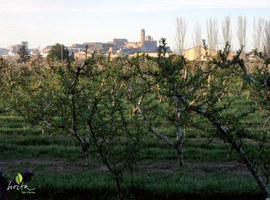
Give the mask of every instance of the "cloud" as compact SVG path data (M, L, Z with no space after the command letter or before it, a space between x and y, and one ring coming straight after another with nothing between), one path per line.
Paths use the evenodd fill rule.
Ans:
M133 3L121 5L114 6L109 9L105 8L107 12L144 12L167 11L175 11L188 10L211 9L235 9L240 8L238 9L249 8L270 8L270 0L256 0L258 1L250 0L228 0L224 1L214 0L172 0L165 1L155 0L146 0L144 1L138 1Z
M14 15L18 15L26 13L29 14L47 14L76 13L88 12L89 13L137 13L171 11L191 10L206 9L233 9L237 8L241 9L246 8L270 8L270 0L228 0L224 1L214 0L169 0L165 1L157 0L128 0L130 1L122 0L102 0L97 1L89 0L79 0L75 1L57 0L23 0L25 1L18 0L8 1L0 0L0 13L5 14Z

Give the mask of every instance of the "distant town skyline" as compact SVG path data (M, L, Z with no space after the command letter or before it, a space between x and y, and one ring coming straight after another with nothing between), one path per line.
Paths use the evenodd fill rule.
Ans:
M22 43L20 41L28 41L31 48L36 47L43 47L57 43L61 43L68 46L75 43L92 42L106 42L111 41L115 38L124 38L130 41L139 41L140 37L138 30L145 28L149 34L157 40L162 37L167 38L169 46L175 49L176 17L184 17L188 22L188 26L186 40L186 48L192 47L192 35L194 24L197 23L201 24L203 28L203 38L206 38L206 20L211 17L217 18L220 26L223 19L226 15L230 15L233 23L233 31L236 31L236 26L237 16L246 16L248 22L247 49L251 48L252 25L254 17L258 18L261 17L270 20L270 0L228 0L224 1L204 0L192 0L188 1L176 0L160 1L162 0L117 0L113 1L103 0L96 1L90 0L64 1L65 0L26 0L22 1L16 0L0 0L0 47L6 47L10 45ZM236 44L236 38L232 39Z

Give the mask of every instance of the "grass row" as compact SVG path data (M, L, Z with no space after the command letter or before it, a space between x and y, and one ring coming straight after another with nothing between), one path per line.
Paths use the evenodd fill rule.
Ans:
M88 167L80 165L83 161L83 155L80 147L75 139L69 133L57 134L50 134L42 135L40 127L33 127L26 123L23 118L14 116L0 116L0 160L11 161L6 168L5 176L10 180L20 171L29 166L34 169L35 175L29 184L29 188L33 187L37 188L35 195L24 196L17 192L11 195L13 199L114 199L116 195L115 192L115 185L108 172L100 169L101 163L98 158L96 149L92 148L90 154L94 164ZM145 166L148 166L147 162L151 163L159 160L163 163L169 163L176 162L176 152L165 144L147 134L141 144L142 148L140 154L139 168L135 168L131 171L124 174L122 187L125 195L125 199L235 199L263 199L256 183L251 176L233 174L218 168L213 169L207 168L199 172L186 167L172 170L160 170L141 169ZM194 128L187 131L184 141L184 157L186 162L195 163L199 164L205 162L216 162L223 163L240 159L229 146L220 139L209 140L207 133ZM246 146L249 151L256 151L258 145L252 141ZM35 159L47 161L58 161L50 166L50 163L39 162L31 163ZM174 132L168 129L164 131L174 140L175 136ZM65 163L69 163L64 171L60 165L64 165L65 169ZM57 165L59 160L59 169L53 165ZM253 124L259 124L259 120ZM30 163L26 163L28 158Z
M124 193L125 199L209 199L213 198L220 199L234 199L229 197L237 197L242 200L244 196L258 199L262 198L255 182L249 177L232 176L225 173L218 173L210 175L200 174L191 174L183 173L180 172L175 174L153 173L125 173L123 177L123 184L121 185ZM115 199L115 186L113 180L106 173L88 172L84 172L77 174L58 172L56 177L55 173L46 171L40 171L28 185L31 188L36 188L36 194L32 196L39 199ZM13 195L14 199L20 199L24 196L17 193Z

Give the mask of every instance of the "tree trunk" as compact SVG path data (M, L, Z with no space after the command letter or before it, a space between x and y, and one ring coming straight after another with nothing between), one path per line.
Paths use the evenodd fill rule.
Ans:
M183 154L183 148L182 141L183 137L182 130L179 126L177 129L177 145L176 147L178 160L178 164L179 166L183 166L184 165Z
M261 190L265 193L266 197L267 200L270 200L270 189L267 184L263 179L262 177L255 166L253 166L252 161L248 159L245 153L239 144L237 144L237 142L230 137L228 138L227 136L227 138L229 142L237 152L242 159L245 164L248 168L257 182ZM217 127L222 131L223 135L228 135L228 134L224 128L222 127Z
M177 95L186 106L193 111L207 118L220 132L222 136L226 139L229 144L231 144L234 149L240 157L257 182L261 190L265 195L267 200L270 198L270 187L266 184L268 183L263 180L263 177L259 172L256 167L252 164L252 160L249 159L244 151L241 147L241 144L238 144L236 140L232 137L231 133L221 124L220 124L216 118L205 110L189 105L185 98L177 91Z
M90 164L90 157L89 153L85 152L84 153L86 164L88 167Z
M118 200L122 200L122 196L120 183L120 179L118 175L116 176L115 177L115 181L116 185L117 195Z
M41 128L41 133L42 137L44 137L46 132L44 127Z
M232 145L232 146L238 154L253 176L257 182L261 190L266 195L266 199L268 200L270 197L270 189L266 182L264 181L262 176L257 169L256 166L253 165L252 160L249 159L246 155L245 151L241 148L241 144L238 144L236 140L234 139L233 138L226 128L220 124L212 117L205 111L194 110L197 112L202 115L203 115L218 128L223 137L227 140L228 143Z
M177 141L176 148L178 160L178 164L179 166L183 166L184 165L183 156L183 147L182 143L183 135L182 127L181 129L180 125L178 124L177 131ZM181 101L178 99L176 99L178 108L177 107L176 114L176 118L177 124L178 122L179 124L180 118L181 111L180 109Z

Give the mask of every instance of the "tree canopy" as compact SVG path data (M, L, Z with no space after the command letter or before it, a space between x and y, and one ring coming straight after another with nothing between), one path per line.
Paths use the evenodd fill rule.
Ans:
M28 42L26 41L22 41L21 46L18 51L17 53L19 56L18 62L20 63L24 63L30 60L29 50L28 46Z
M64 61L68 60L69 56L69 52L66 46L62 45L64 44L56 43L58 44L53 45L47 57L48 60L55 61L53 60L61 61L63 60Z

